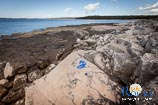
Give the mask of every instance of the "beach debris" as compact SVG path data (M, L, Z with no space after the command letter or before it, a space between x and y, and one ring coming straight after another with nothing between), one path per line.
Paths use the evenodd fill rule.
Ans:
M77 69L81 69L80 70L86 67L87 63L83 60L80 60L79 63L79 65L77 65Z

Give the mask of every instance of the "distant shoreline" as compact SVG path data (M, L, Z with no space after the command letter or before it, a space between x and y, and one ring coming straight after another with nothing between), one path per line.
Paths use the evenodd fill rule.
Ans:
M0 30L0 35L4 35L19 34L33 31L42 30L53 27L70 26L82 25L95 24L103 24L120 23L125 23L129 21L130 20L105 20L107 19L103 20L93 20L89 19L91 20L83 19L0 19L0 27L3 27ZM2 24L7 24L5 25Z
M158 15L132 15L130 16L90 16L75 18L78 19L118 19L122 20L135 19L158 19Z
M64 17L50 18L13 18L15 17L11 18L7 18L3 17L5 18L0 18L1 19L118 19L122 20L127 19L158 19L158 15L131 15L127 16L129 15L119 16L107 16L93 15L95 16L91 16L77 17Z
M113 26L117 24L121 24L119 23L89 23L91 24L87 24L73 25L69 25L61 26L53 27L49 27L42 29L37 29L27 32L19 32L10 34L6 34L4 35L0 33L0 39L3 38L9 38L13 36L17 36L21 35L19 36L26 34L31 34L45 31L50 30L58 29L63 28L70 28L85 27L91 26L106 25L112 25Z

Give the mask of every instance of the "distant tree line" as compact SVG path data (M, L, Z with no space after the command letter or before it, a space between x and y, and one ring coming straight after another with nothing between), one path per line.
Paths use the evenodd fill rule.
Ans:
M129 16L93 16L79 17L75 19L158 19L158 15L131 15Z

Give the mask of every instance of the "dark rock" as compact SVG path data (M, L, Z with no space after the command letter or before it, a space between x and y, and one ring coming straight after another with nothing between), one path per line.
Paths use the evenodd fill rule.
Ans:
M144 84L143 90L147 91L145 92L149 92L151 93L146 96L141 96L139 97L143 100L136 101L136 105L158 105L158 97L157 99L158 95L158 77L157 77L154 79L149 83L145 85ZM150 100L145 100L145 98L149 99L150 97Z
M19 75L16 75L13 83L13 89L16 90L22 88L24 88L27 82L27 75L23 74Z
M0 69L4 69L4 68L6 64L5 62L0 62Z
M48 60L41 60L37 62L37 65L40 70L44 69L50 64Z
M157 53L158 49L158 34L157 36L158 33L153 33L149 36L148 37L148 38L146 42L145 49L148 53Z
M5 105L5 103L0 102L0 105Z
M15 102L20 99L24 97L25 96L25 92L24 89L19 89L21 90L16 91L12 89L11 89L8 94L4 97L3 96L2 102L7 103L7 104Z
M136 70L138 66L137 66L139 62L139 56L138 58L136 54L135 54L131 48L131 44L129 42L122 40L115 40L105 46L101 46L103 47L100 49L96 49L100 52L104 53L105 58L109 61L108 62L107 64L108 64L106 68L111 68L110 72L111 76L116 77L125 82L126 83L128 82L130 78L133 74L135 70Z
M8 89L12 87L13 86L13 82L11 80L9 83L9 81L5 79L1 79L3 80L0 80L0 86L2 86Z
M114 105L116 104L111 101L105 98L99 99L94 99L93 97L89 96L88 98L83 100L82 103L82 105Z
M4 87L9 84L9 81L6 79L1 79L0 82L0 86L4 86Z
M34 70L36 71L29 72L28 75L28 80L29 82L33 82L35 80L40 78L44 75L43 72L42 72L39 70Z
M19 74L27 72L28 69L33 66L37 66L41 69L45 68L46 67L51 63L48 62L55 63L57 62L56 56L58 52L58 50L63 49L67 49L73 46L74 43L78 34L74 34L74 32L72 31L68 31L66 28L66 31L61 31L63 30L59 28L57 32L55 28L54 31L55 32L49 32L49 34L42 32L29 33L21 35L8 36L9 38L2 39L0 42L0 62L6 61L9 62L14 69L14 74ZM1 71L3 71L0 69L0 79L4 79L3 78ZM43 63L39 63L40 59L41 60L41 58ZM67 37L64 36L66 35ZM44 63L43 61L44 58Z
M0 100L7 92L7 91L4 87L0 86Z
M17 74L26 73L28 69L26 65L25 66L21 65L21 67L20 67L15 70L15 74Z
M153 79L158 75L158 71L157 73L158 69L158 58L155 54L147 53L142 57L142 65L140 79L142 82L142 83L146 83L151 81Z
M6 63L2 62L0 64L0 80L3 79L4 79L4 75L3 71L5 67Z

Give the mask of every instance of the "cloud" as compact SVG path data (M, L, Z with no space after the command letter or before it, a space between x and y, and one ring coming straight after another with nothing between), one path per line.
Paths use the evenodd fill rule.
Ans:
M113 2L117 2L117 0L112 0Z
M154 3L154 4L143 7L139 7L139 10L144 10L155 13L158 13L158 2Z
M150 11L154 13L158 13L158 8L156 9L151 9Z
M68 13L71 12L72 8L66 8L65 7L64 12Z
M98 2L96 3L92 3L85 6L84 9L87 11L95 11L98 7L99 9L100 3Z

